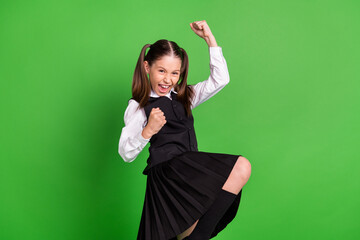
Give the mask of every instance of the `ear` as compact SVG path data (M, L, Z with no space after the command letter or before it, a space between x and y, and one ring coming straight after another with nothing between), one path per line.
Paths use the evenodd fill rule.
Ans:
M145 61L143 62L146 73L149 74L149 66L148 61Z

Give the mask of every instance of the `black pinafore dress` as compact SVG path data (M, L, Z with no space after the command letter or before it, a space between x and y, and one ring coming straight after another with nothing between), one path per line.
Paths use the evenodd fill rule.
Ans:
M162 240L177 239L175 237L190 227L204 214L214 201L219 192L226 181L238 157L243 155L236 155L204 152L198 151L193 117L186 116L186 111L183 105L176 98L176 93L171 92L172 100L165 96L161 96L157 98L150 97L148 104L144 109L148 120L152 108L159 107L164 113L167 122L159 132L150 138L149 156L146 167L143 172L147 177L145 196L137 240ZM217 225L210 238L212 238L225 228L234 218L237 212L240 203L242 188L237 197Z

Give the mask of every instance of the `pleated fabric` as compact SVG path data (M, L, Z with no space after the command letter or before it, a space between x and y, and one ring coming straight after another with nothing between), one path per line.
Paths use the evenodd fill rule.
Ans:
M243 155L237 155L196 151L189 151L162 163L150 168L147 178L145 196L138 234L137 240L168 240L175 237L190 227L204 214L214 201L228 177L238 157ZM233 203L217 225L210 238L212 238L225 228L235 217L239 206L242 192L241 190Z

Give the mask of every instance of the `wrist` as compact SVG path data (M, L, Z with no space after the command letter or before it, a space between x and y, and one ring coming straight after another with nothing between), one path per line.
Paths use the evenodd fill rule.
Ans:
M149 125L145 126L142 132L142 136L146 139L150 139L154 134L152 130L147 126Z
M211 36L207 37L204 37L204 39L208 45L208 47L216 47L218 46L215 38L212 34Z

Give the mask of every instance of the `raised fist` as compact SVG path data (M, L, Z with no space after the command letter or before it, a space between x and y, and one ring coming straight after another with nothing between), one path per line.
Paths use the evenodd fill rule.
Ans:
M204 38L209 38L213 36L213 35L206 21L204 20L200 21L197 21L190 23L190 26L193 31L200 37L206 39Z

